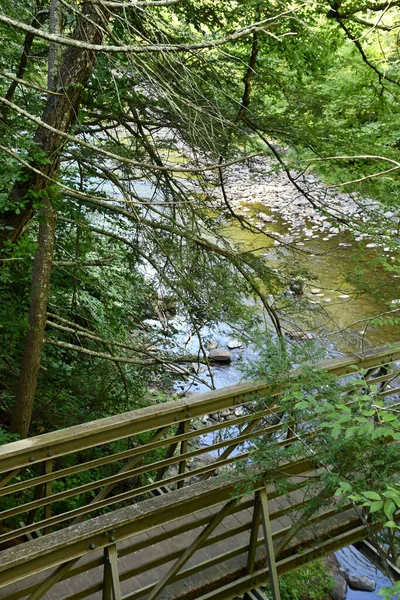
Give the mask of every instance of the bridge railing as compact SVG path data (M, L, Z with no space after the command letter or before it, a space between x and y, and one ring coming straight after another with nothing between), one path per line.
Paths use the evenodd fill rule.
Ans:
M103 515L2 552L0 564L0 597L10 600L39 600L51 589L54 597L66 600L82 600L102 593L104 599L151 600L168 597L177 600L226 600L267 582L273 573L280 575L312 560L361 539L381 526L377 523L366 525L350 504L323 505L310 516L305 532L285 546L281 544L298 518L298 514L309 505L310 498L306 490L296 491L288 499L275 483L277 478L305 483L307 476L315 477L319 472L313 461L304 459L281 464L276 472L266 475L255 473L245 493L238 484L239 476L219 477Z
M229 468L236 461L248 461L251 455L251 442L259 436L272 436L283 444L296 443L296 438L282 437L279 402L280 390L259 382L248 382L219 390L145 408L0 446L0 549L17 542L37 537L146 499L203 480ZM400 344L360 356L353 355L327 361L320 365L337 377L343 377L359 368L364 370L364 378L379 385L382 395L395 395L400 392L397 382L396 361L400 360Z

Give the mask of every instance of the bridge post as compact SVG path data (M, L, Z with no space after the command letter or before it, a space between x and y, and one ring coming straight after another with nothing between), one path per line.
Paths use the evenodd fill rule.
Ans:
M104 565L103 588L102 600L122 600L119 576L117 560L118 560L116 544L104 548Z
M271 588L273 600L280 600L280 594L279 583L275 559L275 555L268 508L268 497L265 487L260 490L261 509L264 537L269 571Z
M180 454L186 454L188 446L187 438L180 443ZM185 473L186 465L187 460L183 460L179 462L179 469L178 471L181 476ZM182 428L184 434L188 433L190 428L190 420L188 420L183 422L183 426ZM184 488L184 479L180 479L177 484L178 489Z
M254 572L256 556L258 535L261 513L261 507L260 494L258 490L255 494L254 500L252 522L250 534L249 548L247 566L247 574L251 574Z

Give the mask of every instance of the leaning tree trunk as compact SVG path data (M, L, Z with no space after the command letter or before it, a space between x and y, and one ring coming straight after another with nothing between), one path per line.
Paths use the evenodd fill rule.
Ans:
M38 247L34 263L31 292L31 301L29 313L29 329L26 338L16 401L13 412L11 430L23 437L27 436L30 424L40 364L46 320L46 315L50 284L50 278L55 238L56 218L56 210L53 204L49 178L54 178L58 173L61 151L65 141L60 132L68 132L76 118L80 102L82 88L86 84L95 60L95 52L71 46L66 53L62 62L56 90L63 92L61 96L49 95L43 117L43 121L59 131L53 132L42 126L38 128L35 138L36 146L41 148L47 160L34 164L39 173L27 170L28 179L22 183L17 182L12 189L11 198L17 200L26 199L26 207L20 217L9 213L1 216L14 226L11 238L16 241L32 218L33 208L31 199L33 190L41 202ZM85 4L82 16L79 20L75 34L75 39L87 41L97 45L101 44L106 18L90 4Z
M82 89L86 84L95 60L96 53L92 50L75 47L69 47L65 54L61 66L56 90L62 95L49 95L43 115L41 120L58 131L51 131L43 126L39 126L34 137L34 152L30 159L30 163L39 173L26 168L24 173L14 185L10 193L9 204L19 206L23 200L25 204L19 215L12 210L0 214L0 252L6 241L17 241L28 225L33 215L33 198L40 198L40 192L49 186L49 178L54 178L58 170L61 151L66 141L59 132L64 133L68 132L76 118L81 99ZM79 41L83 41L98 45L102 43L105 23L109 17L108 13L103 13L99 6L95 7L89 3L85 3L74 34L74 38ZM42 152L42 157L37 158L38 154L38 147Z
M55 238L56 222L56 211L50 198L45 198L42 203L41 218L39 227L38 248L34 261L29 314L29 327L25 343L16 401L13 411L11 427L11 431L17 433L22 437L26 437L28 433L30 424L43 344L43 339L46 322L48 297L50 286L50 278Z

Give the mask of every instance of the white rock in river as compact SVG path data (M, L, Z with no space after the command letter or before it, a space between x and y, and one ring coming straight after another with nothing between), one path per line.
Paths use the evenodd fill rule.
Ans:
M217 348L209 352L208 358L213 362L221 364L228 364L230 363L232 359L231 354L230 352L221 348Z
M373 243L368 243L370 244L366 244L366 248L373 248L377 247L377 244Z
M316 288L312 289L310 291L311 294L316 295L320 293L321 291L320 289Z
M274 219L270 216L265 213L261 212L260 211L257 215L258 218L267 223L271 223L274 222Z
M341 294L343 295L339 295L338 298L341 299L346 299L350 298L350 296L346 294Z
M239 340L235 339L228 341L227 347L230 349L235 349L242 348L243 346L242 342Z
M209 350L210 351L215 349L218 348L219 345L217 341L213 340L212 340L208 342L207 342L206 346L207 350Z

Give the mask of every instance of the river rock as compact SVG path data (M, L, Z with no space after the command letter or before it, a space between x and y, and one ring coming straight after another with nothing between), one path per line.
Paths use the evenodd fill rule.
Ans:
M228 341L227 347L232 350L232 349L236 349L244 347L241 341L236 339L235 339Z
M320 293L321 291L321 290L317 288L314 288L310 290L310 293L314 295L316 295Z
M368 577L359 575L353 573L349 573L347 577L348 584L351 589L363 591L374 591L376 586L376 582Z
M257 215L257 217L266 223L273 223L274 221L274 219L270 216L265 213L261 212L260 211Z
M303 341L312 339L312 335L306 332L300 331L287 331L283 334L287 337L295 341Z
M305 283L303 279L300 277L296 277L292 279L291 278L289 285L290 290L295 294L297 295L301 295L304 291L304 287Z
M333 600L344 600L346 596L347 592L347 583L344 577L338 574L333 575L334 583L333 589L330 593L330 598Z
M232 361L232 357L230 352L221 348L217 348L210 351L208 357L211 361L220 364L228 364Z
M210 351L215 349L218 348L219 345L217 341L213 340L212 340L208 342L207 342L206 346L207 350L209 350Z

